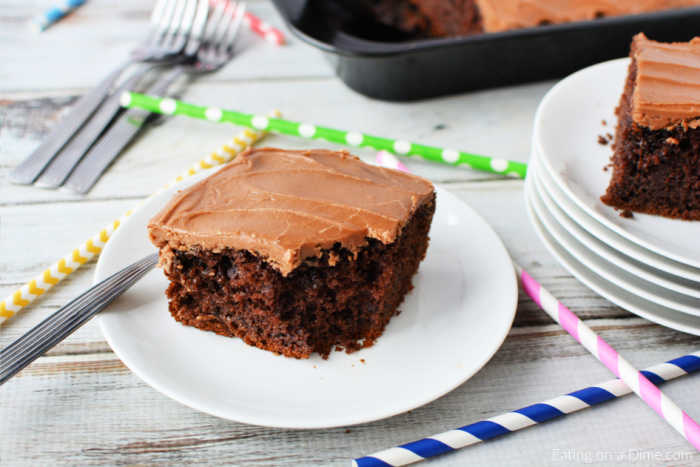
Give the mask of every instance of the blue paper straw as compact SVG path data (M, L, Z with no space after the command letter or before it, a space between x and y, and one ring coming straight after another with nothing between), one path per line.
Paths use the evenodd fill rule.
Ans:
M406 465L449 452L512 432L593 406L632 393L631 389L619 379L614 379L546 401L532 405L452 430L353 460L354 467L393 467ZM642 370L642 373L656 385L684 375L700 371L700 351Z
M85 0L65 0L60 4L52 7L46 11L41 15L36 17L33 22L34 27L40 32L43 31L66 16L85 3Z

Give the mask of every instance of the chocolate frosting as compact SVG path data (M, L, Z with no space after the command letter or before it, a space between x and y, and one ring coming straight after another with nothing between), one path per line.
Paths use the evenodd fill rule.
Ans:
M693 127L697 126L697 119L700 115L700 36L686 43L662 43L650 40L640 33L633 38L631 57L636 63L636 73L635 88L632 98L632 118L638 124L654 130L679 124L687 124Z
M493 32L511 29L533 27L544 24L589 20L603 16L614 16L647 12L696 5L700 5L700 0L476 0L483 18L484 31Z
M367 238L376 239L386 244L394 241L413 212L433 196L434 188L430 182L419 177L393 170L369 165L345 151L314 150L296 151L271 148L250 149L209 177L178 193L148 225L151 240L156 246L179 250L197 247L218 251L228 248L248 250L262 257L286 276L307 258L319 256L322 251L338 243L353 252L367 243Z

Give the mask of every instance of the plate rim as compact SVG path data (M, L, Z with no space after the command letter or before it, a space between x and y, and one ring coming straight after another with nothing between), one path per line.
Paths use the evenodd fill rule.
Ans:
M535 177L535 184L540 197L548 211L562 228L578 242L597 255L608 262L614 264L618 263L623 265L628 272L637 277L682 295L700 299L700 283L696 284L698 289L676 283L669 279L657 276L654 272L645 269L641 266L647 266L651 269L667 274L668 273L649 266L624 254L598 239L581 227L566 214L561 209L551 197L546 187L542 187L539 177ZM605 249L612 250L624 258L616 257ZM687 279L674 275L678 279L696 283ZM640 264L633 264L630 260ZM591 238L585 238L586 234Z
M551 193L552 189L543 179L535 154L533 154L532 165L536 167L534 180L537 190L549 213L553 215L557 222L565 231L588 249L612 264L620 263L636 271L632 274L650 282L657 280L671 285L665 287L678 293L700 299L700 273L697 281L677 274L673 274L649 264L632 255L626 253L593 234L575 220L557 201ZM623 258L618 258L608 251L600 252L595 250L599 248L611 250ZM694 285L684 285L674 282L673 279L687 282ZM674 279L658 276L657 272L670 276ZM648 279L644 276L652 277L654 279ZM687 288L687 292L680 291ZM674 290L675 286L680 290Z
M347 421L329 423L325 422L317 423L311 422L288 424L290 423L276 423L263 417L233 417L202 404L185 394L171 389L157 379L146 374L140 366L126 358L103 319L98 314L97 319L103 335L117 357L142 381L160 393L194 410L220 418L242 423L273 428L292 429L324 429L350 426L382 420L421 407L442 397L456 389L477 374L493 357L502 346L510 331L517 311L518 297L518 284L514 268L509 268L509 272L504 274L508 281L511 298L507 318L500 328L499 333L494 340L493 348L476 364L453 383L437 393L420 399L398 410L388 410L371 416L357 417ZM475 209L439 184L434 184L438 198L442 195L451 198L479 220L501 247L499 252L511 263L510 255L503 241L493 228ZM206 170L203 174L191 177L185 182L160 192L172 193L212 173ZM106 276L103 259L109 255L100 255L95 271L93 281L97 282ZM138 208L142 209L149 205L150 198ZM104 251L116 243L108 242ZM133 217L129 217L124 223L130 222ZM114 235L119 235L120 229Z
M604 216L596 212L586 203L576 196L575 192L571 190L561 175L554 170L547 153L544 149L543 139L544 131L542 127L542 115L550 102L557 98L562 89L574 78L598 68L602 68L625 65L629 65L629 58L625 57L606 61L584 68L566 77L553 86L542 99L536 110L533 128L533 141L544 167L561 190L583 210L587 215L614 232L628 239L634 243L661 256L665 256L677 262L700 269L700 260L694 260L664 249L662 246L656 245L626 230L612 222Z
M647 265L678 277L700 283L700 270L684 263L680 263L672 259L667 258L634 242L630 242L623 236L609 229L595 219L589 216L569 197L559 187L551 178L551 173L541 165L539 153L533 152L537 160L536 164L541 169L537 176L540 181L555 202L577 225L602 242L628 256L634 258Z
M548 252L556 259L559 264L579 281L595 293L601 296L612 303L631 313L649 321L671 329L693 335L700 336L700 318L668 309L669 313L677 314L685 318L698 321L697 326L679 323L669 318L659 317L653 312L642 309L637 305L631 303L617 295L617 291L609 291L610 287L620 289L616 285L601 279L602 285L596 283L583 275L580 269L582 268L591 274L595 273L579 263L572 266L572 261L562 256L550 242L532 206L529 197L529 186L527 178L525 184L525 202L527 214L538 237L545 246ZM633 295L634 299L645 302L645 300ZM657 308L666 308L647 302Z
M597 274L603 279L612 283L611 277L617 277L623 287L639 297L651 302L679 312L700 318L700 299L693 297L686 297L698 301L698 309L682 303L676 303L671 300L651 292L647 292L642 286L648 284L663 289L667 292L675 293L659 285L628 272L621 267L603 258L577 240L557 221L547 208L537 183L537 172L535 171L531 184L531 203L541 223L553 240L570 254L589 270ZM567 238L552 230L550 223L554 224L572 238ZM573 242L575 248L591 253L590 258L571 250ZM610 271L609 265L622 270L623 275L619 276ZM634 281L640 281L646 284L635 284Z

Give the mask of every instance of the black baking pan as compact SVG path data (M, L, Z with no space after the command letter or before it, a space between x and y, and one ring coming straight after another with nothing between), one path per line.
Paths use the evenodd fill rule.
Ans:
M644 31L650 39L663 41L686 41L700 33L700 7L696 7L636 15L602 18L590 21L542 26L531 28L461 37L430 39L416 39L377 23L351 0L272 0L294 34L307 43L321 50L331 62L341 80L352 89L362 94L382 100L403 101L428 98L479 89L562 77L586 66L613 58L627 56L632 35Z

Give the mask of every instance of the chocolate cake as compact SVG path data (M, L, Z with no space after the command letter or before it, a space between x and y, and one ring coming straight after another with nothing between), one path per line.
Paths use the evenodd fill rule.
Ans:
M542 25L591 20L604 17L638 14L696 5L700 5L700 0L588 0L476 0L483 22L484 32L494 32L514 29L535 27Z
M613 169L611 180L606 192L601 198L603 202L622 211L632 211L690 220L700 220L700 37L685 43L661 43L650 40L642 33L633 38L630 55L631 61L624 90L616 111L618 119L611 160Z
M394 27L406 33L420 37L441 37L469 35L482 32L481 20L474 0L455 0L447 2L443 0L365 0L373 11L377 19L384 24Z
M411 287L411 280L427 250L429 230L435 207L434 187L425 179L393 170L368 165L348 153L323 150L293 151L270 148L248 150L218 172L177 194L162 211L148 225L151 240L160 250L160 262L170 282L167 292L170 313L178 322L223 335L240 338L250 345L291 357L306 358L315 352L325 357L337 346L352 351L371 345L380 335Z
M403 31L421 37L437 37L460 36L541 26L541 25L591 20L602 17L644 13L668 9L700 5L700 0L621 0L615 1L603 0L414 0L364 0L373 10L378 20Z

